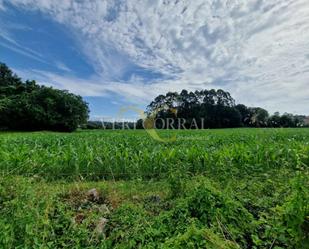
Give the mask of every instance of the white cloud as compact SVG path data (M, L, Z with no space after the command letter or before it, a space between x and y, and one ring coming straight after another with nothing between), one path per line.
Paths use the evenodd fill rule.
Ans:
M1 38L0 42L0 46L1 46L28 57L32 59L43 63L48 64L43 58L43 55L29 48L22 45L16 41L10 32L11 29L20 31L21 30L26 31L30 29L30 28L25 26L21 24L9 24L0 20L0 28L1 26L0 33L0 38ZM0 1L0 11L1 9L1 0Z
M24 70L14 69L14 72L25 80L28 79L33 79L45 85L54 87L60 89L65 89L76 94L86 96L108 96L111 92L113 95L126 96L126 100L138 105L148 104L150 99L157 95L169 91L175 91L179 90L178 86L181 82L177 84L173 81L155 82L151 84L147 84L138 81L120 82L109 81L111 82L103 81L100 77L96 76L89 79L81 79L73 76L65 75L60 75L58 74L40 70ZM183 87L190 90L201 89L201 87L194 86L193 88L190 84L186 85L182 84Z
M66 65L62 62L59 62L59 61L55 63L56 67L61 70L68 73L73 71Z
M4 5L3 0L0 0L0 11L2 10L6 10L5 9Z
M65 82L65 88L76 87L82 95L97 95L112 91L125 96L130 99L138 99L147 102L156 94L171 90L220 87L230 91L240 102L269 108L271 110L303 112L309 114L308 104L309 50L309 4L307 0L251 0L247 1L233 0L194 0L108 0L103 1L43 0L11 0L10 2L21 8L34 9L44 12L56 21L69 27L80 41L81 48L96 69L97 75L88 80L81 80L80 84L70 83L72 79L54 75L46 78ZM168 80L159 81L154 79L149 82L139 80L123 82L121 78L132 64L163 74Z

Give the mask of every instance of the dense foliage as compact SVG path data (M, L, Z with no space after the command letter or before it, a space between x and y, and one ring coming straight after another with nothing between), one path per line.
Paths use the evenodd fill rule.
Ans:
M308 163L308 153L309 129L264 129L198 130L188 130L170 131L163 130L157 131L162 138L166 138L176 135L176 141L172 143L159 143L142 130L114 131L83 131L72 134L52 133L9 133L0 135L0 170L22 175L37 175L49 180L75 178L80 176L89 180L104 179L130 179L139 178L143 179L160 178L175 167L194 174L226 174L241 177L249 172L253 174L269 171L285 166L293 171L298 167L296 163Z
M80 125L87 122L88 114L88 105L84 102L82 98L66 91L54 89L50 87L36 85L35 81L26 81L24 82L19 78L4 64L0 63L0 129L17 130L46 130L69 131L73 131Z
M185 248L230 249L243 248L262 249L266 248L287 249L303 249L309 247L309 157L309 129L228 129L230 130L178 131L176 142L167 144L154 142L144 131L86 131L68 134L37 132L39 133L5 133L0 135L0 248ZM87 192L95 187L100 194L95 198L89 198ZM171 133L164 130L159 133L162 137ZM88 182L107 178L113 181Z
M258 107L247 107L241 104L236 105L234 100L229 93L220 89L218 90L211 89L213 90L205 90L190 92L183 90L180 94L176 92L169 92L165 95L159 95L151 102L147 108L147 112L148 116L152 116L159 121L156 125L156 128L171 128L168 124L167 118L173 120L174 127L187 128L219 128L242 127L301 127L306 125L305 121L306 116L294 115L286 113L280 116L279 112L269 117L269 113L265 109ZM181 119L185 120L183 127L180 125Z

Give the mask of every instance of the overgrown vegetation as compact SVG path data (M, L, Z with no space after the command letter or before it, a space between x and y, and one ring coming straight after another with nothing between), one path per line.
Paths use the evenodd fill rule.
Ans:
M176 135L177 140L173 143L159 143L152 139L144 130L114 131L82 131L74 133L52 133L46 132L24 133L4 133L0 135L0 170L13 174L42 177L48 180L83 178L89 180L105 179L110 180L139 178L144 179L165 177L168 171L175 171L175 169L184 173L214 175L218 177L241 177L248 174L252 175L268 173L278 169L285 169L294 174L296 169L303 163L307 164L309 133L309 129L236 129L226 130L158 131L159 135L164 138Z
M142 131L85 131L66 134L42 132L32 133L4 133L0 135L0 167L1 171L0 190L0 248L214 248L253 248L257 249L272 248L304 249L309 247L309 156L309 129L232 129L230 130L178 131L176 142L167 144L155 142ZM165 137L171 134L166 131L161 131L160 136Z

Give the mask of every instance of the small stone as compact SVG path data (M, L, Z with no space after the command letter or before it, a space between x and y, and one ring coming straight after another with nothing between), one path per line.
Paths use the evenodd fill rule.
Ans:
M107 205L105 204L99 206L99 210L101 213L108 214L110 213L110 211Z
M104 230L106 225L108 221L108 219L104 218L100 218L97 225L95 229L95 233L99 236L104 236Z
M94 202L99 201L100 197L99 192L98 193L97 189L93 188L94 189L89 190L86 195L87 199L90 201Z

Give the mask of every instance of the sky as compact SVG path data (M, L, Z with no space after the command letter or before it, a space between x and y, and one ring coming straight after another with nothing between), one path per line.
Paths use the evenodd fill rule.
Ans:
M106 117L117 117L124 107L133 106L143 109L158 95L171 91L211 89L222 89L230 92L237 102L250 106L257 106L265 108L271 113L276 111L309 115L309 0L142 0L0 0L0 61L5 63L24 79L34 79L39 83L61 89L65 89L82 96L89 103L91 118ZM127 115L135 116L134 112Z

